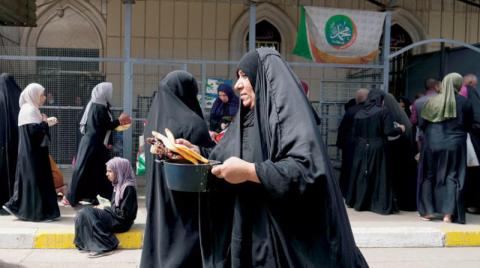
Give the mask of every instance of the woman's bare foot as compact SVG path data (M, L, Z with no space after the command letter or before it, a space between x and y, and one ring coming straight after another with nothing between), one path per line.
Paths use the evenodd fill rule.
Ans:
M420 219L424 221L430 221L435 217L432 215L426 215L424 216L420 216Z
M443 218L443 222L448 223L452 223L452 215L448 214L445 214Z

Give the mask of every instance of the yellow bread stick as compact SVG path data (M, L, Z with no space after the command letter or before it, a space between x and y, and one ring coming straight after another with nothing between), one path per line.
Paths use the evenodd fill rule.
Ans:
M196 152L192 150L184 145L180 144L176 144L177 149L178 149L187 153L196 159L200 162L204 163L208 163L208 159L205 158Z
M191 162L196 165L198 164L198 160L193 157L187 153L184 152L180 150L179 149L178 154L181 156L185 159Z

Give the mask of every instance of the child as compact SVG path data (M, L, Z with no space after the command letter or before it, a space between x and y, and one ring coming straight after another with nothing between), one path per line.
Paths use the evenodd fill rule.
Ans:
M74 243L81 253L88 253L91 258L104 256L113 253L113 250L117 248L119 242L114 233L119 233L128 231L131 227L136 217L137 207L136 180L129 161L123 158L115 157L106 163L107 170L106 175L113 185L114 190L111 203L111 207L100 208L96 207L86 207L80 210L77 215L75 221L75 234Z

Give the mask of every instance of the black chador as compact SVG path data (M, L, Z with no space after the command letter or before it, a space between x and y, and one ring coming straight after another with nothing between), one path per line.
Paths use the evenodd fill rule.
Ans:
M369 92L367 101L359 112L356 113L353 130L355 143L354 155L350 179L349 189L346 198L346 202L348 206L360 211L367 210L381 214L390 214L396 212L397 208L394 200L392 184L392 180L388 175L387 162L385 148L387 136L394 136L402 134L402 129L394 127L393 121L389 113L383 106L384 92L374 89Z
M145 149L146 153L146 194L147 218L140 267L148 268L153 267L201 267L201 257L198 230L198 193L192 193L172 191L168 189L162 174L162 164L154 162L154 156L150 154L148 144ZM164 133L165 128L169 128L176 138L183 138L206 148L214 147L214 143L210 138L197 97L198 91L197 82L191 74L183 71L175 71L168 74L161 82L159 88L154 97L148 116L148 124L144 132L145 137L150 137L152 130Z
M5 204L13 194L14 188L15 173L17 161L18 147L18 130L19 98L21 90L11 75L4 73L0 75L0 205ZM0 207L0 215L6 215L8 214Z
M238 69L246 74L255 91L255 104L252 110L242 105L236 120L231 124L224 137L211 153L210 158L222 161L234 156L255 164L255 171L261 183L249 182L230 184L222 179L212 178L211 191L201 198L200 215L201 240L204 267L368 267L355 243L338 184L332 174L331 167L318 125L319 120L303 92L299 79L274 49L261 48L246 54L239 63Z

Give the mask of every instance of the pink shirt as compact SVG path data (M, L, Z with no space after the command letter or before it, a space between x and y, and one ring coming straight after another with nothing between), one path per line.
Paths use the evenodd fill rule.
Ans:
M468 93L466 85L462 85L462 86L459 92L459 95L464 96L466 98L468 98Z

